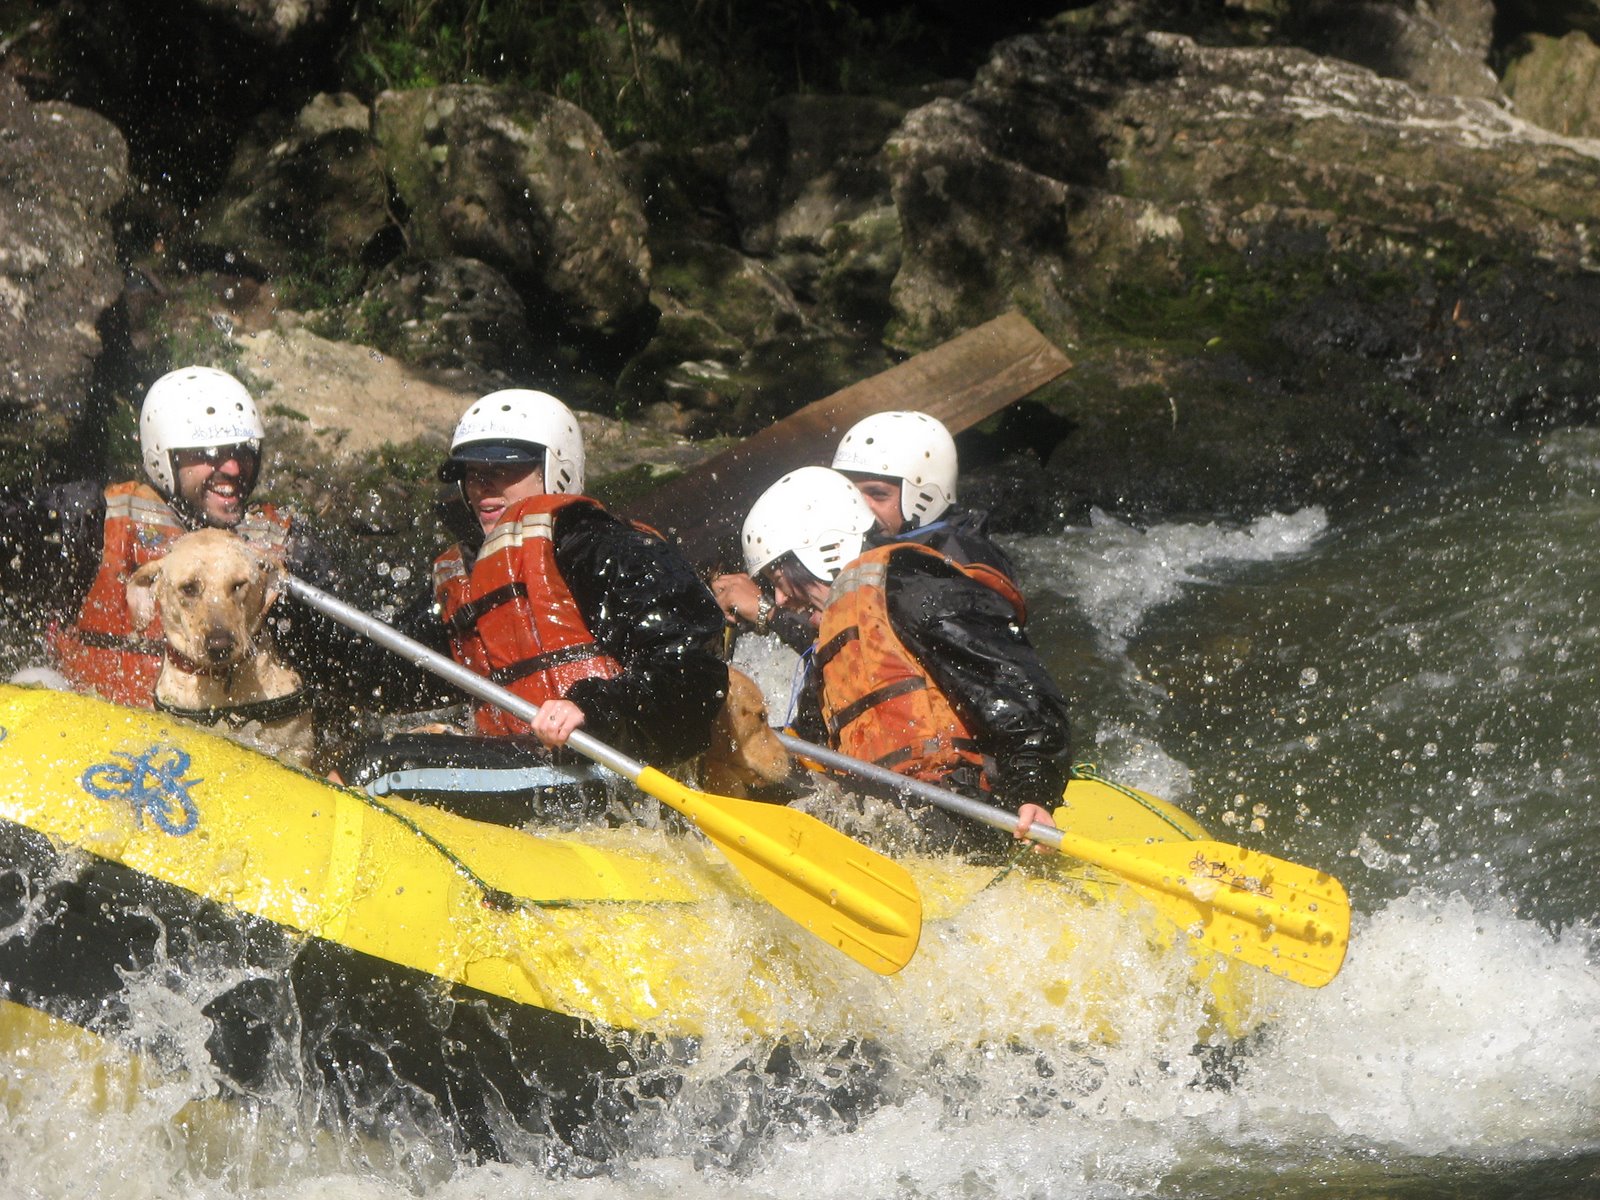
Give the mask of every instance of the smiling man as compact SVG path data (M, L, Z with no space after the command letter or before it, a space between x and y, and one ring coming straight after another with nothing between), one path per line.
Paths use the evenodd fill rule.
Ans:
M300 573L327 582L332 574L326 555L290 517L268 506L248 505L257 480L264 429L250 391L230 374L210 367L192 366L168 372L149 387L138 422L144 479L108 485L86 480L60 484L28 497L0 499L0 587L13 609L42 610L50 663L71 686L130 706L151 708L161 657L159 618L136 628L126 597L127 579L142 565L160 558L180 535L207 526L236 531Z
M479 705L474 721L479 732L496 737L533 733L545 746L562 746L576 728L657 759L679 760L706 749L712 721L727 691L727 667L713 652L724 622L714 600L683 555L653 531L620 520L584 494L584 439L576 415L555 397L532 389L507 389L484 396L458 422L440 480L454 483L477 528L434 562L431 628L413 630L425 642L446 638L456 660L541 707L531 727L490 705Z

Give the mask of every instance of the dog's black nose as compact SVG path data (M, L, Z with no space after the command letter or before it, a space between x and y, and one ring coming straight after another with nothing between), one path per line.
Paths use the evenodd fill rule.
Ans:
M212 661L219 662L225 661L233 654L237 641L231 633L221 630L214 630L207 634L205 640L205 647L207 655Z

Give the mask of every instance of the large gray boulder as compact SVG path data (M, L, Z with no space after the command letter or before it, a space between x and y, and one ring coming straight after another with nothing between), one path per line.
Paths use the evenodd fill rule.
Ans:
M354 95L318 95L290 119L268 113L238 142L224 184L199 216L197 239L240 262L277 276L316 263L368 261L387 234L398 245L399 233L389 212L386 179L370 133L371 114Z
M598 125L583 110L551 96L507 88L454 86L382 94L375 103L375 131L393 184L410 213L406 236L412 253L425 258L474 258L503 274L520 290L535 326L567 325L573 331L602 338L628 335L647 315L650 266L644 215Z
M1559 39L1538 35L1525 39L1518 54L1507 67L1504 83L1518 116L1561 134L1582 137L1600 137L1600 48L1587 34L1575 31Z
M1487 63L1495 11L1491 0L1293 0L1283 31L1301 46L1320 55L1340 58L1435 94L1468 96L1491 100L1500 98L1499 82Z
M91 381L102 345L98 324L122 291L122 281L107 215L128 188L128 149L118 129L94 113L63 103L31 103L10 76L0 75L0 483L35 480L49 455L62 453L88 411Z
M886 147L903 234L890 337L907 349L927 348L1015 303L1078 361L1057 396L1079 425L1071 476L1098 502L1114 502L1089 477L1116 478L1157 506L1194 503L1221 478L1243 507L1338 485L1340 458L1368 458L1398 431L1473 420L1594 415L1600 292L1588 226L1600 177L1600 143L1560 138L1484 101L1431 95L1358 67L1298 50L1213 48L1176 35L1148 33L1106 38L1059 34L1003 42L960 101L938 101L911 114Z

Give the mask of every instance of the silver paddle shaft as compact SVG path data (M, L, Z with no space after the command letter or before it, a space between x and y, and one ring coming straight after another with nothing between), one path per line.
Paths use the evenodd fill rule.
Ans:
M888 787L904 797L920 800L1009 833L1016 831L1018 821L1017 816L1002 809L941 788L780 732L778 736L781 743L794 754L847 774ZM1057 849L1061 847L1061 831L1053 827L1034 824L1025 833L1026 837Z
M539 707L477 673L303 580L286 573L283 579L285 590L312 608L422 668L436 674L468 694L493 705L530 724L539 714ZM635 784L646 766L580 730L573 733L566 744L574 750Z

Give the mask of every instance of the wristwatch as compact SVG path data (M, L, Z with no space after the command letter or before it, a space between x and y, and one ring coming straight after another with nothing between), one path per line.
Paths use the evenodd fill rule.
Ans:
M759 593L756 615L753 625L757 632L765 633L775 607L775 602L773 597L764 587Z

